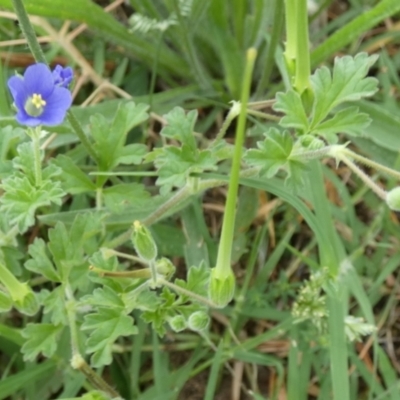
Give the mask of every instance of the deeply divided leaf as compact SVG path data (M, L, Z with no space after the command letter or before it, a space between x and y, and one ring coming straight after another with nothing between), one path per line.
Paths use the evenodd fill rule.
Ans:
M378 56L375 55L369 56L365 53L361 53L353 57L349 56L339 57L335 58L333 73L326 67L319 68L311 78L312 87L314 91L314 105L312 115L311 129L313 129L326 118L331 111L340 104L344 102L358 100L362 98L372 96L377 90L378 82L376 78L366 77L369 69L376 61Z

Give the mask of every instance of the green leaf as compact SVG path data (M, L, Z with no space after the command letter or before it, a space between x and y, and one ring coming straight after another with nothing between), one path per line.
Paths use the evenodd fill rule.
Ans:
M147 152L147 146L140 144L130 144L125 146L120 150L119 155L117 159L117 164L132 165L140 164L143 158Z
M109 308L113 308L117 309L118 308L122 310L124 307L124 303L121 299L117 292L110 287L106 286L102 288L98 288L94 290L92 294L85 296L79 301L84 304L87 304L102 308L104 307Z
M21 233L25 232L28 228L34 224L34 218L36 210L40 207L49 205L53 203L60 205L64 192L61 188L59 183L48 180L44 180L39 188L33 186L27 177L12 176L5 179L0 186L5 192L0 199L1 206L0 211L7 213L11 224L17 224L18 228Z
M67 317L65 307L65 298L64 289L61 285L50 292L43 289L40 294L42 298L43 307L44 305L43 312L45 315L49 314L51 322L55 325L67 325Z
M337 133L346 133L352 135L356 135L361 134L366 127L368 127L371 122L371 118L366 113L360 113L358 107L350 107L339 111L331 118L324 121L315 128L312 133L318 134L326 138L329 143L335 143L337 140Z
M142 184L134 183L128 184L121 184L112 186L107 188L103 190L104 199L106 207L115 212L121 212L125 207L130 206L143 204L149 199L150 195Z
M309 125L307 116L305 112L301 98L299 94L293 90L289 90L288 92L284 93L277 93L276 97L276 101L273 107L274 110L287 114L281 119L280 124L281 126L287 128L293 128L298 129L304 132L308 132Z
M45 242L39 238L35 238L34 242L29 246L28 253L32 258L25 263L25 267L29 270L34 272L45 277L50 280L56 282L60 282L60 277L48 255Z
M54 262L61 278L63 282L69 277L75 282L69 282L78 284L84 269L78 267L84 267L88 263L84 257L85 248L90 246L92 238L101 231L102 227L99 219L91 212L81 216L77 215L69 229L63 223L58 222L54 228L49 230L49 240L48 247L53 257ZM71 270L73 275L70 277Z
M193 149L184 144L181 148L170 146L166 146L161 149L156 149L157 155L154 163L158 171L159 176L156 182L160 187L164 185L169 188L174 187L182 187L185 183L189 175L195 173L200 173L207 170L215 170L217 161L218 161L213 153L208 150L203 150ZM161 194L165 194L164 189Z
M112 344L121 336L128 336L137 334L137 328L133 324L133 319L129 316L124 314L118 309L113 309L101 308L95 313L85 316L85 320L81 328L83 330L93 330L86 342L86 353L93 353L91 357L91 364L95 367L100 367L105 365L109 365L112 361Z
M360 53L353 57L349 56L339 57L335 58L333 73L326 67L319 68L311 78L312 87L314 91L314 104L312 116L311 130L314 130L327 116L335 107L344 102L358 100L364 97L372 96L377 90L378 79L370 77L366 77L369 69L378 58L376 55L369 56L365 53Z
M46 357L49 358L54 354L57 349L57 340L63 326L44 323L40 324L35 324L29 323L22 332L23 337L27 339L21 350L24 356L25 361L33 361L40 352Z
M257 142L258 150L254 149L251 149L246 152L244 158L249 165L261 168L261 173L266 175L269 178L275 175L279 169L287 166L287 164L293 148L293 141L289 133L285 131L282 133L275 128L271 128L265 133L266 139L263 141Z
M64 155L60 155L55 159L51 161L60 168L62 172L61 175L61 179L64 184L64 189L71 194L75 194L89 192L93 192L96 190L96 186L88 176L74 163L72 159Z
M197 119L197 111L193 110L186 114L184 110L180 107L176 107L167 114L163 116L167 121L167 125L161 130L161 135L162 135L168 138L177 140L183 144L187 145L191 151L196 150L196 143L193 132L194 126Z
M127 161L127 156L129 156L129 152L123 150L127 134L131 129L145 121L148 117L147 111L148 106L144 104L137 105L133 102L121 103L111 123L101 114L97 114L91 117L91 133L95 141L94 146L100 160L102 170L109 171L118 164L120 157L123 161ZM144 148L141 147L129 148L133 150L136 157L138 156L137 151Z
M33 142L31 141L20 144L17 148L18 156L13 159L13 165L15 169L20 169L33 185L35 184L35 163ZM41 158L43 158L43 151L41 154Z
M193 266L189 268L187 276L187 281L180 279L175 279L175 284L197 294L206 297L208 292L208 283L210 275L210 268L206 267L205 263L203 263L199 266Z

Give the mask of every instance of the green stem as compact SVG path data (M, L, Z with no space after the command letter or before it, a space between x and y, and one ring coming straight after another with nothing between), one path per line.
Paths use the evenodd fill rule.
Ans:
M36 61L42 63L47 64L47 61L43 52L37 40L36 35L31 24L27 13L22 0L12 0L13 7L18 19L21 30Z
M155 287L157 286L157 271L155 262L154 260L148 263L149 266L151 274L152 282Z
M98 156L92 145L88 139L82 128L71 109L68 112L67 116L68 120L76 135L77 135L83 146L92 159L98 164Z
M95 388L100 390L111 396L112 399L117 398L121 399L121 397L118 392L117 392L105 381L90 367L79 353L78 354L74 354L71 360L71 364L72 368L77 369L85 375L87 379Z
M217 142L222 139L225 135L228 128L234 119L238 116L240 112L241 106L239 102L233 101L232 107L230 109L223 123L221 128L216 136L215 141L216 142Z
M72 368L76 369L83 373L91 384L96 388L103 391L114 398L116 397L120 397L119 393L117 392L94 371L86 362L81 355L79 349L79 337L76 324L76 314L75 310L76 306L76 302L71 288L68 284L65 288L66 304L68 323L70 329L71 343L72 354L71 363Z
M103 277L126 278L136 278L134 279L144 278L149 279L151 276L151 272L149 268L142 269L130 271L111 271L98 268L94 266L89 266L89 270L96 273L100 276Z
M297 45L297 0L285 0L286 31L286 37L285 50L284 54L289 74L294 78L296 67L295 68Z
M353 159L358 162L385 173L398 179L400 179L400 172L397 171L383 165L372 160L362 156L354 152L347 148L343 148L342 153L352 159Z
M42 183L42 177L41 158L40 141L41 127L37 127L32 133L31 137L32 139L34 157L35 183L37 187L40 187Z
M383 200L386 201L387 192L384 190L380 187L366 174L348 158L342 154L343 155L337 154L337 158L348 166L363 182L375 192L375 194Z
M215 276L221 279L224 279L231 274L231 256L234 230L236 206L237 195L239 183L239 178L242 150L244 144L246 119L247 111L247 106L251 84L252 73L256 57L256 50L252 48L247 51L247 59L242 89L241 100L241 108L236 131L236 139L234 153L231 170L228 192L223 220L222 229L218 252L215 272Z
M22 33L23 33L27 41L29 47L36 61L48 65L47 61L41 48L38 42L24 5L22 0L12 0L13 7L18 19ZM73 129L88 153L97 164L98 158L96 152L87 138L83 130L70 109L67 116Z
M150 226L168 213L181 202L185 201L189 197L203 192L208 189L226 185L226 181L221 179L209 179L199 182L196 192L194 192L187 187L181 189L165 203L158 208L155 212L141 221L140 222L146 226ZM129 229L109 242L104 244L104 247L109 248L114 248L119 246L130 240L132 233L132 229ZM257 168L249 168L245 170L240 174L242 178L254 176L259 172L260 168L256 167Z
M310 87L309 76L310 78L310 61L309 44L307 0L297 0L296 19L297 19L296 46L296 73L294 86L298 92L301 94Z
M208 307L215 308L215 307L214 303L213 303L206 298L203 297L197 294L183 288L172 283L168 281L163 278L158 278L156 283L159 283L170 288L180 294L182 294L190 297L208 306Z

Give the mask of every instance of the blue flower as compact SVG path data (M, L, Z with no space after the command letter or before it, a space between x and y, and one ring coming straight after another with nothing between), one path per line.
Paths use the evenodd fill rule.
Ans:
M60 65L56 65L56 66L52 72L55 83L56 86L60 86L65 88L69 88L68 87L71 82L73 78L73 71L71 67L67 67L65 68Z
M56 85L54 75L46 65L41 63L37 63L27 68L23 76L13 76L8 81L8 86L13 98L17 110L16 119L20 124L28 126L35 126L39 125L54 126L61 124L65 117L67 111L72 103L72 99L71 92L62 85Z

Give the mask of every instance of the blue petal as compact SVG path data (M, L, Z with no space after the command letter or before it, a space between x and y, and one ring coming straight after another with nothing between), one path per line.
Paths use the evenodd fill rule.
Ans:
M70 107L72 103L72 96L70 91L62 87L55 87L53 92L46 100L47 104L44 108L44 112L38 117L42 122L43 125L52 126L58 125L62 123L65 117L67 111Z
M27 68L24 74L24 80L26 88L30 95L35 94L41 94L43 99L47 101L47 97L50 96L53 91L55 86L53 77L51 71L45 64L39 63L31 66Z
M36 117L32 117L27 114L26 113L23 109L19 109L16 115L16 119L18 123L22 124L20 125L32 126L36 126L41 124L41 120L40 119Z
M25 103L29 95L29 94L26 89L24 82L22 78L18 76L12 76L8 81L8 87L12 95L15 104L18 109L24 108Z

